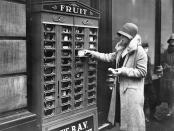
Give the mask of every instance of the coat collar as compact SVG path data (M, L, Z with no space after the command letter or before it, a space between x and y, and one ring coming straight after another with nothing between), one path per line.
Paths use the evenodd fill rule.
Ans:
M121 54L123 58L125 55L126 57L124 61L123 65L124 67L127 62L130 54L132 54L136 49L137 51L138 46L141 45L141 39L140 35L136 35L130 42L128 46L129 47L127 47L123 50L119 50L117 53L116 61L118 61Z
M130 54L136 50L137 50L138 47L141 43L141 39L140 35L136 35L130 42L128 46L124 49L122 53L122 57L127 56L125 55Z

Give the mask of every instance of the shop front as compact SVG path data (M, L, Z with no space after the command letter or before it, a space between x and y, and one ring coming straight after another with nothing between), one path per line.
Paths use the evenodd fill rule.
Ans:
M115 46L114 41L117 30L126 22L133 22L139 26L139 32L142 37L142 41L148 41L150 45L150 54L152 61L154 67L160 65L160 55L166 47L165 41L173 30L173 4L172 0L104 0L39 0L1 0L0 5L0 98L0 130L9 131L88 131L96 131L109 126L107 118L112 90L110 90L107 81L108 77L107 70L110 66L114 67L114 63L103 63L87 57L79 57L79 51L84 49L97 50L106 53L113 51ZM154 73L153 78L157 92L160 91L160 83L158 78Z
M98 131L97 97L97 61L92 58L79 56L79 51L85 49L98 50L98 38L100 13L95 9L90 7L88 2L68 1L55 1L43 0L37 1L14 0L7 1L5 0L0 2L0 19L1 26L0 41L1 58L0 85L0 92L1 101L0 112L1 116L0 121L0 130L11 131L58 131Z

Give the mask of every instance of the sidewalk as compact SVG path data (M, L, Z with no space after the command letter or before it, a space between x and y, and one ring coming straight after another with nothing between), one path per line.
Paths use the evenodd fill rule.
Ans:
M174 117L170 117L170 118L160 121L156 120L153 120L147 123L146 124L146 131L174 131ZM101 131L119 131L119 128L118 127L114 127L110 129L105 129Z
M154 115L155 117L151 121L146 123L146 131L174 131L174 115L169 117L167 117L168 111L169 111L168 108L167 103L162 103L156 107L156 111ZM109 129L104 129L101 131L119 131L119 125L115 125L117 126Z

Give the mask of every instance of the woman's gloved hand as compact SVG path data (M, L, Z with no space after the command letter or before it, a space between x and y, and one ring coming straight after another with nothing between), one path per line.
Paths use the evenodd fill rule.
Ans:
M85 55L92 55L92 51L90 50L85 49L85 51L84 49Z
M84 55L90 57L94 56L93 55L93 52L95 52L90 50L84 49L83 52L84 50Z
M121 74L122 72L122 68L112 69L114 68L108 68L108 72L109 71L115 76L117 76Z
M78 54L79 57L83 57L90 56L88 57L92 56L92 51L85 49L84 50L80 50L79 49Z

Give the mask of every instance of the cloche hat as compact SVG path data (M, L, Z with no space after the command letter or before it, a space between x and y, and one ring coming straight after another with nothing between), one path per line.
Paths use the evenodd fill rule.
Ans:
M170 41L170 40L174 40L174 34L173 32L167 41L168 44Z
M123 25L123 27L116 33L124 36L125 36L130 39L133 39L135 37L138 32L138 28L135 24L131 23L127 23Z

